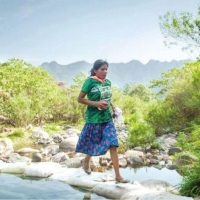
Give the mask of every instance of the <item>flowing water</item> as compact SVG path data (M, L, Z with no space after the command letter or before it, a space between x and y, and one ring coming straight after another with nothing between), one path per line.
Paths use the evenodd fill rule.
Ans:
M82 190L78 188L70 186L67 183L54 180L50 180L47 178L29 178L22 176L24 175L19 175L0 173L0 199L47 199L49 200L54 199L58 200L59 199L74 200L72 199L80 200L87 199L86 196L88 196L88 192ZM167 182L174 186L175 186L181 182L182 178L175 170L169 170L165 168L160 170L156 168L152 167L143 167L138 169L128 168L120 168L121 173L124 177L129 179L132 183L134 180L139 181L143 181L151 179L158 180L162 180ZM106 198L97 195L93 193L90 198L92 200L101 200ZM105 172L113 175L114 174L113 170Z

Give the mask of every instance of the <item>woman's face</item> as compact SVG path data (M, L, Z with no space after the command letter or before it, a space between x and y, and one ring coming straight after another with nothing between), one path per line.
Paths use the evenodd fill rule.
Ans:
M105 79L107 74L108 66L105 64L103 64L98 70L94 70L95 73L97 77L101 79Z

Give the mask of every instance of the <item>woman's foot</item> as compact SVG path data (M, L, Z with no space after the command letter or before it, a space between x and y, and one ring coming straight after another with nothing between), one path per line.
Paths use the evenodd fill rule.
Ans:
M117 184L118 183L128 183L131 182L127 179L122 178L124 177L116 177L115 179Z
M88 162L87 164L84 159L80 162L82 163L82 167L86 174L87 173L89 176L91 173L91 169Z

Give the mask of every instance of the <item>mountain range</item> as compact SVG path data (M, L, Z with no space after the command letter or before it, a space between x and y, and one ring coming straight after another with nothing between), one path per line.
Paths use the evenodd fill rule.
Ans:
M187 60L182 60L178 61L174 60L167 62L168 61L163 62L156 60L150 60L148 63L144 64L137 60L133 60L127 63L109 63L108 73L107 78L111 80L113 85L123 88L127 84L143 84L148 85L152 79L157 79L161 78L161 73L169 70L173 68L181 68ZM92 64L85 61L80 61L66 65L61 65L56 62L57 61L53 61L49 63L45 62L40 66L47 70L57 81L61 81L66 82L66 85L69 86L73 84L73 78L81 71L86 74L86 77L90 75L90 71L92 67Z

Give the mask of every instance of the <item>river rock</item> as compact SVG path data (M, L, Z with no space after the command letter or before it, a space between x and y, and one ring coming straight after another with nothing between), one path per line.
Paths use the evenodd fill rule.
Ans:
M131 156L129 159L131 165L136 166L142 165L143 164L143 160L138 156Z
M168 183L164 181L160 180L146 180L148 181L143 181L139 182L140 184L146 188L153 190L161 191L166 192L170 192L175 194L179 194L178 193L177 189Z
M15 153L11 153L8 158L8 162L14 163L17 162L31 162L31 159L25 156L20 156L19 154Z
M43 151L42 154L42 155L45 154L52 155L52 156L58 153L60 150L58 145L48 145L50 146L46 146Z
M41 162L43 157L42 158L42 154L40 153L34 153L32 156L32 162Z
M41 177L45 178L50 176L54 174L55 173L62 172L64 168L59 164L58 163L48 162L42 162L38 163L33 163L25 168L24 173L25 176L36 177Z
M82 166L81 160L84 158L80 157L75 157L77 158L72 158L68 159L63 162L60 163L61 165L66 166L69 168L78 168Z
M32 133L32 138L34 138L44 140L48 140L49 138L49 134L40 127L34 127L33 129L32 127L33 135Z
M76 146L78 141L78 137L70 137L66 139L63 139L59 146L59 149L64 152L71 151L75 151Z
M29 166L30 163L21 162L17 162L15 163L6 163L6 165L4 164L3 168L1 170L2 173L9 173L16 174L20 174L24 173L26 167Z
M133 191L142 190L140 191L148 190L148 192L151 190L146 189L142 186L138 184L139 185L134 185L129 183L123 184L121 183L117 184L116 185L114 181L109 181L111 182L101 183L97 184L92 190L92 191L101 196L103 196L109 199L119 199L125 194L131 191Z
M193 198L189 197L180 196L173 194L165 192L152 191L144 190L139 190L137 191L132 191L123 195L120 199L121 200L193 200Z
M183 165L191 164L193 161L197 161L198 160L197 157L196 157L192 155L186 154L184 154L180 156L175 160L174 160L172 164L177 166L178 167L179 167Z
M40 152L40 150L31 148L29 147L25 147L17 150L14 151L17 153L22 154L26 154Z
M68 155L67 154L63 152L60 152L56 154L57 155L52 156L51 160L54 162L60 163L58 162L64 162L64 161L69 159Z
M182 149L177 147L171 147L168 152L169 155L175 155L173 154L178 153L182 151Z
M2 158L9 156L10 153L14 152L13 145L12 141L8 138L0 138L0 157L4 157Z
M139 157L143 157L144 155L144 153L140 151L133 150L129 150L125 152L125 156L128 157L135 156Z

